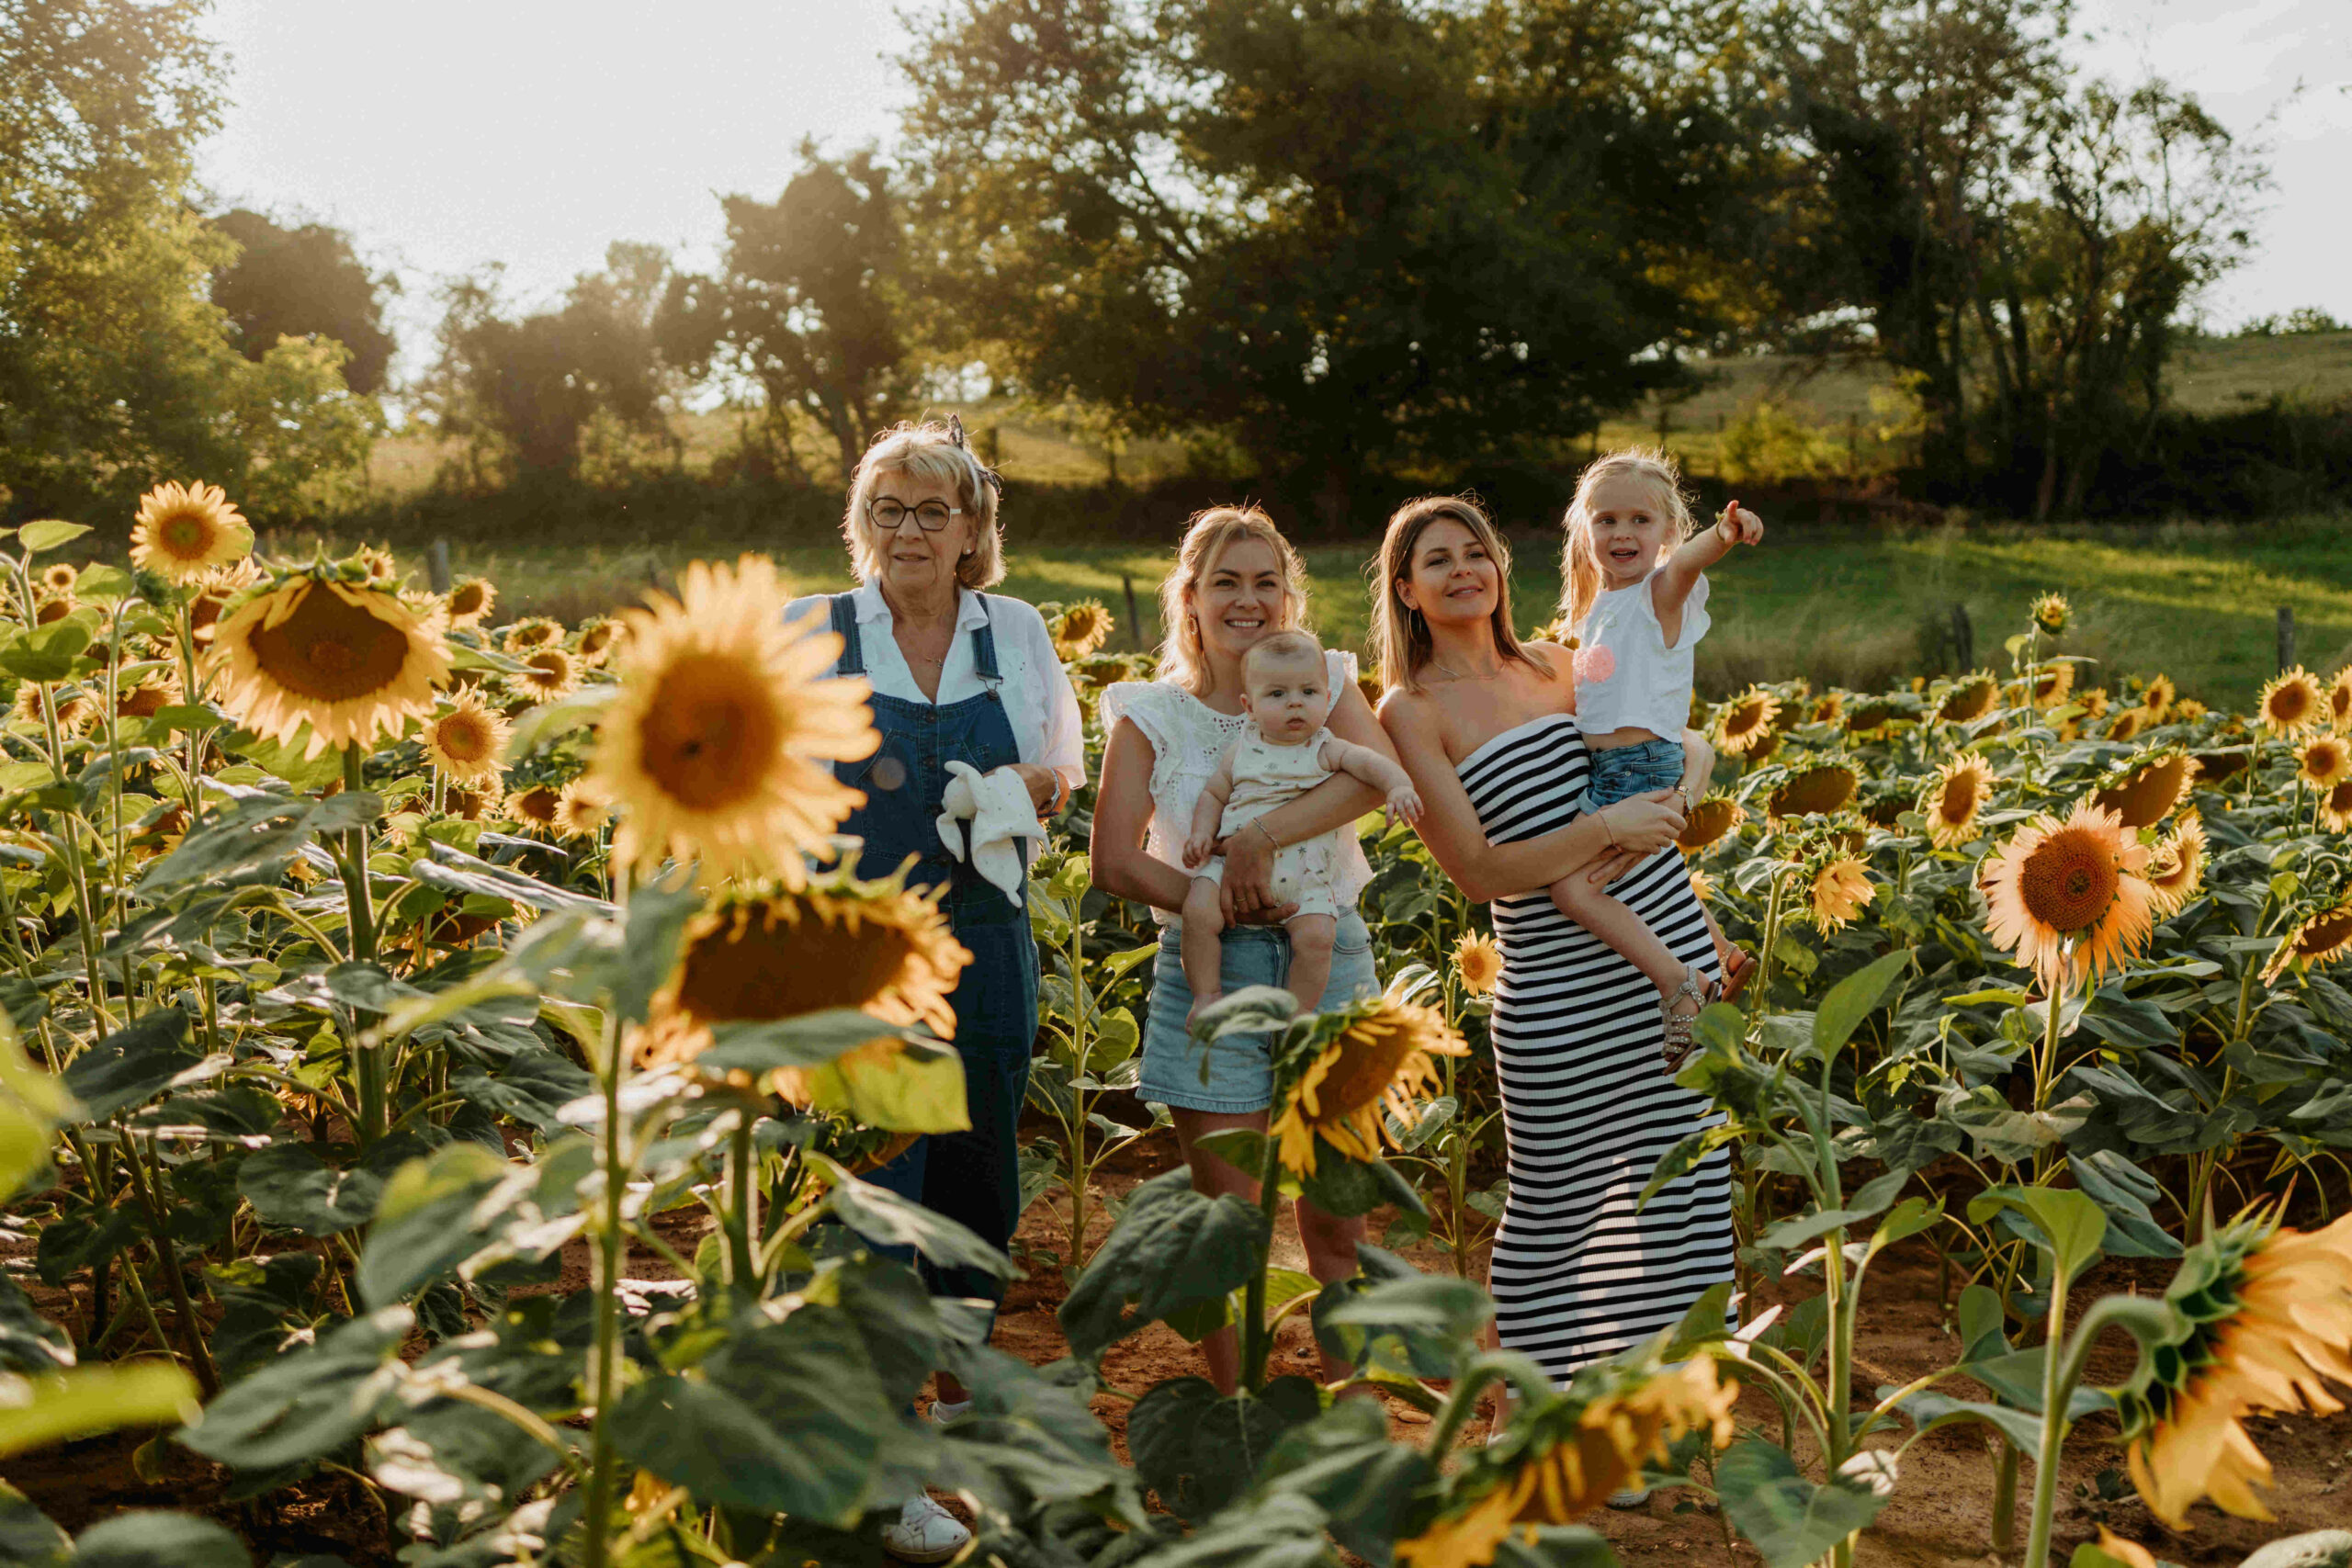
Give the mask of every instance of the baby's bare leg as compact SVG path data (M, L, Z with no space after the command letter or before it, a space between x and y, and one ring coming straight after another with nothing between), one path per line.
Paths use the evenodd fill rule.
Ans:
M1182 967L1193 998L1187 1022L1221 998L1221 931L1223 923L1218 882L1199 876L1191 882L1182 911L1181 947Z
M1629 908L1579 872L1553 884L1549 891L1556 908L1634 964L1666 996L1679 989L1690 970Z
M1285 926L1292 944L1286 987L1295 998L1301 1011L1317 1010L1321 1005L1333 963L1336 920L1332 916L1318 914L1295 915Z

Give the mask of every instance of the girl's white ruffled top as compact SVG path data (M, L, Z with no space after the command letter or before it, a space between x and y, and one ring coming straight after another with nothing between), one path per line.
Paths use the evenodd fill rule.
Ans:
M1654 608L1654 575L1636 585L1601 592L1575 631L1580 642L1576 662L1577 726L1586 734L1603 734L1625 728L1642 728L1665 739L1678 739L1688 725L1693 685L1693 649L1712 624L1706 610L1710 585L1701 574L1684 602L1679 636L1669 645Z
M1123 719L1132 720L1154 749L1155 760L1150 786L1154 810L1145 846L1149 853L1172 866L1182 868L1182 847L1201 790L1228 746L1252 728L1248 715L1220 715L1173 682L1124 682L1107 688L1101 702L1106 734ZM1373 876L1356 833L1343 829L1334 873L1333 890L1341 907L1351 907ZM1327 649L1327 678L1335 698L1357 679L1357 660L1352 654ZM1154 918L1163 926L1181 927L1176 912L1154 908Z

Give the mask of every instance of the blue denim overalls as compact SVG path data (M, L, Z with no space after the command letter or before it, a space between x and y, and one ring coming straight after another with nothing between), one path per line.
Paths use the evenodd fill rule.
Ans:
M940 902L958 941L974 955L949 1000L956 1019L955 1043L962 1059L971 1126L968 1131L920 1137L903 1155L866 1178L967 1227L993 1247L1007 1248L1020 1214L1016 1132L1038 1025L1038 964L1026 909L944 850L936 825L952 761L963 761L983 773L1020 759L1002 698L992 622L970 634L982 694L945 705L875 694L869 700L881 743L872 758L834 765L837 776L866 795L840 829L865 840L859 865L865 874L885 874L912 855L908 885L918 889L947 885ZM1001 1300L1003 1283L978 1270L923 1266L933 1294ZM866 670L854 594L831 599L831 626L845 643L835 673L862 676Z

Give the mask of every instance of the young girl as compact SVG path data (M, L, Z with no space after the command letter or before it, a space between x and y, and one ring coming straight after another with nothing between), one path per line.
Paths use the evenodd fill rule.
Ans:
M1758 544L1764 534L1761 519L1731 502L1715 525L1697 535L1673 460L1661 453L1621 449L1587 467L1566 520L1561 613L1577 637L1577 721L1593 759L1589 810L1646 792L1679 787L1687 765L1681 740L1691 700L1694 646L1708 629L1706 570L1741 543ZM1659 989L1669 1063L1677 1063L1691 1043L1691 1019L1705 1003L1737 992L1747 979L1754 960L1726 943L1709 915L1726 980L1720 986L1704 981L1603 886L1584 876L1569 876L1549 889L1555 907L1640 969Z
M1335 738L1324 723L1333 704L1323 650L1311 634L1291 631L1269 634L1250 649L1241 665L1250 727L1232 742L1200 792L1183 847L1184 864L1195 874L1182 910L1182 959L1193 1000L1187 1022L1221 997L1221 860L1212 853L1217 840L1245 831L1260 818L1340 772L1384 794L1392 814L1417 822L1422 812L1420 799L1400 766L1373 750ZM1340 829L1278 850L1272 864L1275 895L1298 909L1285 924L1293 949L1287 983L1302 1011L1318 1007L1330 972L1337 919L1343 908L1333 885Z

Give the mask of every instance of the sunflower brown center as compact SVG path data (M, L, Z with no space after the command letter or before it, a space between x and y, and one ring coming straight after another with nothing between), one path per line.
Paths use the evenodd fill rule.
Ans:
M153 529L153 537L168 554L184 558L198 558L208 553L213 542L213 530L207 516L190 512L175 512L161 519Z
M2314 957L2330 953L2352 941L2352 905L2331 911L2308 921L2297 935L2294 948L2299 956Z
M2298 724L2303 721L2311 710L2310 695L2301 685L2289 685L2278 690L2273 696L2270 707L2271 716L2282 723Z
M293 613L277 626L256 627L250 639L260 671L273 681L304 697L333 703L379 694L399 681L409 658L409 639L402 630L315 583L308 588Z
M510 806L517 817L535 823L550 825L555 819L560 793L548 785L537 785L517 794L510 798Z
M1947 784L1942 795L1940 814L1944 820L1951 823L1965 823L1974 816L1979 798L1976 776L1971 772L1963 772L1954 775Z
M443 719L436 728L436 739L442 750L456 761L470 762L483 759L490 753L490 736L487 727L472 715L453 715Z
M785 722L775 700L755 671L738 660L707 654L687 654L670 662L662 671L641 728L641 764L659 787L689 808L709 810L745 797L758 789L784 737Z
M453 592L449 602L451 614L461 616L472 615L481 611L484 605L483 594L480 584L470 582L460 586Z
M1348 1117L1376 1104L1411 1054L1414 1043L1404 1031L1395 1030L1374 1033L1361 1026L1340 1036L1339 1055L1318 1086L1317 1098L1321 1120Z
M2036 920L2060 932L2076 932L2094 925L2109 909L2120 890L2120 869L2095 837L2079 829L2061 829L2045 839L2029 856L2019 874L2018 887L2024 905Z
M913 946L902 933L878 924L862 924L857 931L805 918L797 925L745 922L740 931L713 932L691 944L680 976L679 1004L698 1023L786 1018L828 1009L865 1009L877 1000L896 983L913 957Z

